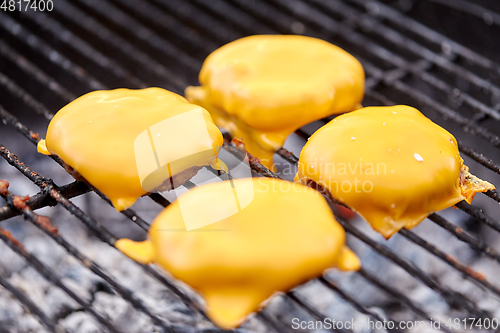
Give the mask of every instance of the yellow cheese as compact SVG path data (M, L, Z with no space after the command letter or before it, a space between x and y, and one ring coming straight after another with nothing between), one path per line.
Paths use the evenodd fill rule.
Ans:
M124 210L131 206L139 197L172 180L172 184L182 172L193 167L214 163L219 150L222 145L222 135L213 122L209 113L197 105L191 104L183 97L160 88L150 88L138 90L120 89L105 91L94 91L79 98L62 108L50 122L47 132L46 140L41 140L38 145L38 152L57 155L70 167L109 198L117 210Z
M148 240L139 243L122 238L115 246L128 256L144 264L154 262L202 294L207 304L207 315L219 326L226 329L233 328L241 324L248 314L259 309L262 303L276 292L288 290L315 277L321 276L324 270L334 267L344 270L357 270L360 266L359 258L345 246L345 233L342 227L336 222L326 201L318 192L299 184L268 178L247 178L208 184L198 187L181 196L161 213L150 227Z
M391 107L367 107L338 117L314 133L304 147L300 155L297 179L304 183L311 180L329 190L333 197L355 210L369 222L373 228L387 238L403 228L411 229L417 225L431 213L451 206L465 199L472 200L473 193L495 188L486 181L474 187L470 186L468 170L463 164L455 138L448 132L424 116L417 110L408 106L400 105Z
M351 111L358 107L364 95L364 72L360 63L352 56L338 47L320 39L302 36L284 35L258 35L240 39L226 45L210 54L204 63L199 76L201 87L187 87L186 92L187 99L206 108L212 115L216 124L230 133L233 137L242 139L248 152L259 158L264 165L273 168L273 153L283 146L287 136L299 128L313 121L335 114Z

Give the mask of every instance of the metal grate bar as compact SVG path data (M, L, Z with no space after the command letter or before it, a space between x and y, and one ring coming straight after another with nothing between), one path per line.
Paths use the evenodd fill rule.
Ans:
M483 285L492 291L498 294L500 290L498 287L491 285L481 273L476 272L469 267L460 263L455 259L446 254L411 231L406 229L403 229L398 232L432 254L445 261L448 265ZM457 238L470 244L477 250L493 259L497 261L500 259L497 252L489 247L485 244L477 240L473 237L443 218L441 218L439 225L445 229L453 233ZM484 220L487 225L488 222L486 219L491 219L488 215L484 214L479 208L468 204L463 201L455 205L460 208L467 207L464 211L477 219ZM338 202L332 197L330 193L326 193L329 200L343 206L349 208L349 207L340 202ZM458 236L459 233L461 237Z
M25 103L36 111L39 110L45 110L44 115L50 120L53 115L39 102L17 85L11 84L10 92L16 96L20 96ZM28 130L12 115L0 107L0 114L3 120L12 124L26 136L29 131L29 140L36 144L38 141L36 134ZM149 226L150 225L141 218L131 209L127 209L127 210L120 212L129 218L141 228L147 231ZM68 102L70 102L67 95L63 93L59 90L55 90L54 93L55 93ZM95 192L111 205L110 200L104 196L101 192L92 187ZM45 79L52 83L53 82L57 82L49 76L45 74ZM62 162L57 157L51 156L57 162L63 166ZM4 75L0 72L0 78ZM38 79L39 75L34 77ZM7 77L6 80L11 81ZM90 86L92 82L88 82Z
M207 6L207 2L194 0L193 3L202 7L204 11L211 14L217 20L231 24L235 28L243 32L252 31L252 34L266 34L273 33L272 29L270 29L268 25L262 22L242 13L231 6L218 0L214 0L209 3L211 4ZM230 21L227 21L228 17L232 17Z
M11 94L22 101L26 105L34 110L34 112L50 120L54 116L46 107L36 100L23 89L19 86L13 81L2 73L0 73L0 85L4 87Z
M423 58L447 71L460 77L479 87L483 88L495 95L500 95L500 88L473 73L454 63L444 56L442 56L404 36L395 30L385 26L373 17L363 13L337 0L333 0L327 3L324 3L317 0L310 1L324 10L344 16L347 20L352 20L356 18L356 22L360 22L360 25L369 25L371 30L381 37L398 46L409 51L418 56ZM485 111L495 119L500 120L500 115L498 111L488 107L482 103L476 104L478 101L463 93L461 95L466 101L468 100L477 107L484 108ZM446 89L451 88L447 85Z
M469 204L465 201L462 201L454 205L458 208L476 219L480 221L484 224L499 232L500 232L500 223L499 221L494 219L488 215L484 213L483 212L480 208L471 204Z
M500 289L495 286L490 284L483 275L460 263L455 259L441 251L412 232L406 229L402 229L399 233L405 237L434 255L445 261L448 265L476 281L491 291L499 295ZM466 233L460 228L459 228L442 218L441 217L439 225L454 234L457 238L470 244L477 250L498 261L500 258L495 250ZM492 227L496 230L498 222L482 212L479 208L462 201L456 205L456 206L475 218ZM287 155L295 156L291 153L283 148L281 149L286 152ZM330 196L327 197L331 200L335 200Z
M86 225L90 228L97 237L108 244L113 247L117 238L99 223L82 211L70 201L65 198L59 191L57 186L49 179L45 179L32 170L23 163L19 161L17 157L8 151L4 146L0 146L0 154L7 162L13 166L34 183L47 193L67 210L78 218ZM136 263L147 273L166 286L178 296L183 302L199 312L203 317L208 318L202 309L198 305L163 276L149 266ZM140 222L147 223L139 217L132 210L128 209L123 213L140 226ZM90 186L90 188L94 189L98 195L102 195L103 199L110 203L108 199L101 193ZM57 161L59 159L53 158Z
M335 292L350 303L354 305L357 310L362 313L370 316L381 322L384 320L381 316L376 313L368 309L350 295L349 295L340 289L333 283L329 281L324 277L321 277L317 279L321 283L326 287L331 290Z
M137 214L134 210L130 209L130 208L119 212L122 214L127 217L133 222L141 228L146 231L150 230L148 229L150 224L137 215ZM87 184L91 190L97 194L99 196L107 203L112 207L114 207L112 203L102 192L98 190L90 184ZM62 166L63 166L58 157L52 156L50 157L52 158Z
M169 203L167 200L160 195L158 194L151 194L150 197L157 202L162 205L166 207ZM242 156L242 154L245 154L244 150L234 147L236 149L230 149L234 152L237 153L240 158L244 158ZM314 309L306 309L308 312L315 311ZM14 117L12 116L11 116L12 118ZM231 148L233 148L232 145ZM105 196L104 199L106 199ZM255 163L254 166L255 168Z
M205 318L209 319L208 318L202 309L197 305L189 298L183 294L180 290L155 271L149 267L145 265L141 265L146 272L151 275L171 289L178 296L187 304L202 314ZM1 115L3 120L8 120L11 125L13 125L24 134L29 136L30 141L36 144L38 140L34 138L34 134L19 122L16 118L6 111L0 106ZM121 212L128 217L142 228L147 231L149 226L149 224L142 219L131 209L126 210ZM91 186L90 186L93 190L105 200L111 204L108 198L107 198L99 191ZM60 165L61 163L60 159L54 158ZM112 243L108 242L110 245L114 246L114 239ZM79 217L81 220L81 216L76 216Z
M449 222L438 214L434 213L427 217L435 223L442 227L460 240L468 244L477 250L491 258L500 264L500 253L486 244L482 241L474 237L467 233L461 228Z
M467 156L471 158L478 163L499 174L500 174L500 165L496 164L492 159L463 144L462 142L458 141L458 148L460 152ZM282 157L289 162L294 164L298 164L298 157L284 148L280 148L276 153ZM295 133L306 141L309 137L311 135L299 128ZM388 99L384 98L385 103L382 105L395 105L395 103L389 101ZM325 121L325 124L331 120L329 119L323 119L320 121ZM372 97L372 93L367 91L366 95ZM495 190L490 192L496 192Z
M287 156L286 154L285 157L283 153L285 152L283 151L282 150L280 155L286 158L288 159L286 160L290 160L290 155ZM292 159L293 161L293 158ZM296 161L296 158L295 159Z
M491 170L499 173L500 166L496 164L488 157L480 153L469 147L465 146L459 141L459 148L460 152L470 157L477 162ZM384 105L395 105L395 103L386 97L376 92L372 91L367 91L365 95L378 101ZM495 190L490 190L483 193L483 194L500 203L500 194ZM306 139L310 136L304 132L299 134Z
M54 80L34 64L12 48L6 43L0 39L0 53L14 63L21 69L26 73L36 78L39 82L67 100L72 100L76 98L76 96L63 87L56 81Z
M412 276L423 282L426 285L433 290L439 293L446 302L452 306L457 306L462 308L479 317L491 317L491 314L481 309L478 309L475 303L463 295L439 284L436 280L431 277L426 273L412 264L401 258L389 248L386 246L373 240L361 232L355 227L341 217L337 217L337 219L344 229L355 236L383 256L402 268Z
M41 191L35 195L31 196L29 200L25 204L32 210L34 210L49 206L54 206L58 203L47 193ZM90 188L84 183L77 181L71 183L60 187L59 190L64 197L68 198L72 198L89 192ZM14 209L9 206L0 207L0 221L19 215L21 213L15 209Z
M54 37L72 48L78 53L83 55L106 71L111 73L120 79L126 80L128 82L134 87L142 88L147 87L145 83L125 69L114 60L107 57L80 38L74 34L43 12L37 12L27 11L22 13L28 18L50 33ZM60 32L64 30L64 34Z
M55 64L63 69L67 72L72 74L75 78L88 84L91 89L95 90L104 89L104 85L100 82L88 74L86 70L72 62L21 25L16 22L6 14L0 11L0 27L4 29L24 43L41 54Z
M401 230L408 238L416 243L433 254L439 257L443 257L446 262L452 267L469 276L473 279L480 283L484 285L483 282L486 282L486 287L492 291L497 292L498 288L493 286L488 282L484 278L481 274L476 272L469 268L459 263L447 256L436 248L426 242L415 234L410 231L406 230ZM376 251L387 257L386 255L382 254L386 249L381 248ZM462 298L464 296L459 294L459 298ZM391 290L391 294L395 292L394 290ZM421 312L417 313L417 314L421 315ZM346 228L346 231L351 231ZM391 256L394 257L395 253ZM404 266L403 268L408 271ZM373 244L377 244L375 241ZM414 307L413 303L411 307ZM445 222L447 221L443 219ZM287 153L291 154L290 152ZM327 198L331 199L330 197Z
M124 299L132 305L150 317L155 324L167 329L168 331L172 331L169 325L157 316L151 313L149 309L138 299L133 295L131 291L117 282L115 278L105 273L99 265L85 256L58 234L57 228L51 227L49 219L36 214L28 207L26 206L21 209L17 208L18 211L28 220L43 231L56 242L60 245L71 255L75 258L85 267L104 280L116 290L120 295ZM15 208L14 196L9 192L2 194L10 206ZM84 305L84 309L87 310L87 309Z
M45 184L45 185L40 187L52 195L51 196L59 202L63 204L63 206L89 226L94 224L98 224L98 229L90 227L98 237L113 247L116 239L114 236L110 236L109 232L101 227L98 223L89 217L70 202L58 193L55 198L53 185L46 185L46 182L38 180L38 184L35 179L29 178L38 185ZM187 304L202 314L207 320L208 318L202 309L176 287L150 267L145 265L140 265L146 272L168 287ZM0 106L0 110L3 121L7 121L23 134L29 138L32 143L36 144L39 141L35 134L22 124L12 115ZM133 210L129 209L121 212L146 231L148 230L149 224L139 217ZM16 166L17 156L8 160L1 149L6 147L0 147L0 153L12 165L13 165L26 175L28 175ZM110 204L109 199L96 189L90 186L98 195ZM99 232L102 228L109 236L102 238L103 234ZM62 165L62 163L57 157L51 156L55 161ZM52 189L48 189L45 187L52 187ZM25 165L24 169L29 169ZM87 223L90 221L90 225Z
M364 48L369 53L375 55L383 60L393 63L403 71L406 72L409 64L400 57L373 42L354 30L345 23L336 21L332 18L319 11L309 7L305 7L302 3L295 1L270 0L275 3L279 1L282 8L298 16L305 18L311 26L315 26L337 36L358 47ZM384 76L382 80L387 85L392 87L405 94L417 99L431 107L443 116L456 122L462 126L464 130L479 135L490 142L496 147L500 147L500 138L479 125L474 124L468 119L464 117L455 111L431 99L424 94L407 85L399 80L393 80L389 77ZM289 24L286 22L274 19L269 23L273 23L281 32L290 33ZM238 3L245 9L251 11L263 11L266 9L262 6L256 7L249 7L244 1ZM370 73L370 67L365 67L367 73L374 75L385 72L377 70L377 73ZM301 11L295 11L292 5L301 6Z
M189 55L184 53L174 45L162 37L145 27L136 20L125 14L121 11L111 4L103 0L79 0L79 2L83 3L90 9L102 15L106 20L110 20L115 24L126 30L139 39L147 43L152 47L161 52L190 71L195 71L198 69L197 62L194 58Z
M406 229L402 229L399 233L400 234L412 242L427 250L437 257L443 260L449 265L458 271L462 273L464 277L468 277L477 282L487 289L500 296L500 288L491 284L491 283L487 281L485 276L479 272L475 271L467 266L460 263L456 259L449 255L443 252L431 244L419 237L414 233Z
M237 153L240 158L243 158L244 151L241 151L243 150L236 148L238 147L229 146L229 150L233 150L232 151ZM168 204L168 200L167 202L166 199L163 198L163 201L160 203L164 205ZM152 196L154 200L158 202L158 199L156 195L150 195ZM257 167L255 162L255 160L253 164L254 168L259 167ZM310 308L309 311L311 311Z
M297 156L296 156L291 152L283 148L280 148L276 153L287 161L292 164L298 164L299 160ZM306 139L307 141L307 138Z
M397 46L407 50L424 59L447 70L448 72L453 73L463 78L476 85L484 88L496 94L500 93L500 89L483 79L455 64L445 57L441 56L411 40L403 36L398 32L381 24L376 20L369 16L337 0L333 0L327 3L320 2L316 0L312 0L307 4L321 8L321 12L327 12L342 16L352 24L357 24L360 22L359 26L369 26L370 30ZM469 101L474 105L482 107L496 119L500 119L500 114L495 110L488 107L469 96L464 94L464 100ZM422 73L427 75L427 80L423 74L422 78L426 81L438 87L441 85L441 89L450 90L449 85L436 84L439 80L434 83L430 82L436 79L429 79L428 73ZM398 56L398 66L404 68L404 60ZM310 13L311 9L303 5L299 9ZM282 6L284 1L278 0ZM414 72L415 76L421 73ZM389 56L395 56L393 53Z
M494 200L500 203L500 193L496 190L490 190L484 193L484 194Z
M417 316L430 321L431 319L430 315L423 310L416 304L405 295L392 287L386 284L381 282L378 278L361 267L359 271L356 273L362 276L375 286L376 286L392 296L399 302L406 305L409 309L417 315ZM441 328L441 331L446 332L452 332L445 328ZM332 283L326 279L325 279L328 284Z
M434 43L443 47L444 45L448 48L450 53L457 54L465 58L473 63L488 69L492 69L500 74L500 66L494 62L479 54L453 41L439 33L421 24L405 15L404 15L376 0L370 0L369 2L365 0L347 0L362 6L369 7L371 3L377 7L377 16L381 18L386 19L396 24L402 28L412 32L416 34L430 42Z
M0 105L0 118L5 125L9 125L13 127L31 142L36 145L39 139L38 138L39 135L28 128L19 122L17 118L4 109L2 105Z
M63 42L70 46L87 55L91 60L107 69L111 69L115 72L120 73L126 77L126 75L121 72L125 71L115 62L104 56L80 39L66 29L65 37L61 37ZM55 33L62 28L59 23L47 17L40 19L41 16L34 16L37 18L37 22L54 33L55 36L59 37L60 35ZM75 65L65 69L71 69L71 72L80 76L91 88L95 85L94 81L98 81L90 75L80 75L83 69ZM29 43L38 50L48 49L49 53L49 58L54 56L56 52L47 45L43 43ZM19 30L24 29L31 39L36 41L37 37L33 35L12 20L9 26L13 27L16 32ZM165 67L154 66L154 69L166 75L175 82L176 76L170 75L170 71L161 69ZM139 79L133 78L129 78L132 83L142 87L146 87L144 83L138 81ZM116 39L117 35L113 33L112 38L116 43L121 41ZM99 85L98 89L107 89L102 83L98 83ZM148 63L147 59L141 58L143 63ZM19 86L14 91L22 90ZM140 57L135 52L136 58ZM59 94L62 91L54 91ZM20 36L24 40L25 36ZM83 47L87 52L83 52ZM67 60L67 59L59 55L63 59ZM126 46L131 44L122 44ZM67 99L68 96L62 96Z
M166 88L174 91L181 92L187 84L182 78L176 75L170 70L152 58L147 54L119 35L106 27L67 1L61 0L54 9L66 18L70 20L107 44L112 46L123 55L125 55L139 64L143 68L148 69L150 73L163 79L168 78L165 82Z
M387 292L389 289L391 295L400 301L404 303L416 314L420 317L429 321L432 319L429 315L422 310L406 297L394 289L387 287L369 273L362 268L357 272L375 285ZM362 313L369 315L373 317L377 320L382 322L385 320L374 312L369 310L351 296L346 294L345 292L340 289L334 284L323 277L318 279L322 284L338 293L341 297L347 300L356 307L356 309ZM445 327L443 327L439 330L449 333L453 333Z
M289 158L290 158L290 155L286 156ZM254 7L251 9L256 9L257 7L254 8ZM260 8L261 11L262 9L262 7L258 7ZM283 149L282 152L284 151ZM432 254L432 251L431 252Z
M412 74L420 78L431 86L444 92L448 94L448 95L459 94L460 99L468 104L472 109L476 110L477 114L487 115L496 120L500 120L500 113L493 108L479 101L465 92L457 90L449 85L443 81L435 77L424 71L419 71L417 66L408 66ZM429 68L431 63L427 63Z
M4 146L0 145L0 155L10 164L20 171L24 175L43 190L51 194L49 195L63 206L66 210L79 219L102 241L113 247L117 238L113 235L97 221L87 215L70 201L61 195L56 185L49 179L44 178L33 171L22 162L13 154L8 151ZM146 265L140 264L134 261L139 266L148 274L166 286L173 292L187 305L199 312L205 319L207 317L203 310L198 306L196 302L192 300L169 281L164 276L160 275L157 271Z
M351 29L346 23L338 22L318 11L303 11L295 13L290 7L292 3L302 8L308 8L301 3L294 1L290 1L285 3L280 3L285 9L303 17L307 17L308 23L319 28L337 36L359 47L365 48L368 52L399 66L402 71L406 72L405 64L400 57L393 54L384 48L377 45L360 34ZM462 126L464 130L479 135L497 147L500 147L500 138L478 125L472 124L470 120L462 116L453 110L440 104L429 98L424 94L419 92L398 80L393 80L389 77L379 76L385 72L379 70L375 73L371 72L373 65L369 67L365 66L365 70L370 74L376 76L378 75L385 84L392 87L405 94L417 99L431 107L443 116L456 122ZM263 15L264 20L273 7L266 8L263 6L251 6L242 0L238 2L242 9L247 11L255 16ZM277 28L279 32L286 33L292 32L289 28L293 20L287 17L284 19L270 18L265 21ZM319 17L323 18L321 24L317 23ZM281 12L278 17L283 18ZM320 35L325 38L329 36Z
M464 11L470 14L485 20L492 21L487 23L489 25L493 24L500 25L500 15L479 5L463 0L450 1L444 0L429 0L430 2L434 2L440 4L447 5L447 6L460 11Z
M206 51L210 52L216 49L219 45L204 36L199 34L194 30L188 26L185 26L181 32L178 28L178 24L181 24L174 16L170 15L165 12L160 10L154 5L145 1L127 0L121 0L119 1L115 1L115 5L120 5L126 7L129 11L140 15L149 22L153 22L164 31L165 31L167 36L174 36L179 39L182 44L198 49L198 51Z
M399 301L403 303L411 310L420 317L429 321L431 321L432 318L409 298L405 295L401 293L391 286L387 284L379 283L381 282L363 268L362 268L357 272L364 278L371 283L383 290L388 294L391 295ZM444 332L452 332L445 327L441 327L440 330Z
M483 223L500 232L500 222L483 213L480 208L470 205L465 202L461 202L456 205L457 207L482 223ZM465 146L459 141L459 150L479 163L493 171L499 173L500 167L497 165L489 158L469 147ZM377 93L367 92L367 95L380 101L385 105L394 105L395 103ZM500 203L500 194L495 190L490 190L484 193L487 196ZM296 159L297 159L293 154L285 149L281 149L278 153L285 158L283 155L287 155L288 159L290 154ZM300 134L307 139L310 135L304 132Z
M239 34L230 29L225 29L219 26L220 21L203 12L196 13L196 20L191 19L193 18L191 11L191 6L182 0L152 0L156 5L162 8L172 15L175 16L184 27L188 25L195 26L200 33L204 34L216 39L219 44L224 44L232 40L239 38Z
M480 163L486 166L495 171L500 170L500 167L494 164L490 159L482 158L482 155L467 147L460 150L466 154ZM290 162L294 163L297 157L291 157L294 155L289 155L285 150L281 150L277 153ZM377 72L373 73L377 76L384 77L383 71L377 69ZM469 124L469 121L463 118L456 118L460 121L465 124ZM368 67L372 73L377 68L370 64ZM393 103L385 99L384 104L393 105ZM366 94L369 95L376 93L368 91ZM378 99L381 99L380 95ZM401 64L402 66L405 64Z
M0 285L11 292L15 297L28 311L37 316L40 322L53 332L59 333L64 332L57 324L53 322L53 320L47 317L44 312L31 301L25 294L15 287L9 283L7 279L0 275ZM0 232L6 233L6 231L0 228Z
M347 301L353 304L356 309L363 309L362 313L370 315L376 319L381 321L381 318L377 314L372 312L365 308L358 302L337 287L333 288L331 283L327 281L327 287L337 293ZM285 294L294 300L308 312L320 321L326 318L318 312L315 308L309 305L305 301L301 301L295 296L293 290ZM238 158L243 159L246 153L247 159L249 155L251 160L251 156L244 149L226 141L224 144L224 148L226 149ZM166 207L171 203L160 194L157 193L149 195L155 202L164 207ZM262 171L263 167L259 162L254 159L254 163L250 162L252 169L263 175L268 174ZM282 179L275 174L272 178ZM257 166L261 165L261 167ZM269 171L269 173L273 173Z
M256 313L255 315L269 327L274 331L279 333L288 331L290 328L278 320L276 320L266 313L265 308Z
M158 204L165 208L165 207L169 206L171 202L169 201L159 193L150 193L148 196L154 201Z
M286 298L290 299L293 303L297 305L304 310L314 318L319 321L324 322L325 322L326 317L307 301L298 295L297 294L296 292L292 290L286 294ZM330 331L337 332L346 332L346 330L340 330L332 327L328 330ZM353 331L348 331L351 332Z
M26 251L21 243L13 238L9 233L0 227L0 239L14 251L21 256L41 275L48 281L62 290L96 319L100 323L104 326L111 332L118 332L110 322L95 311L90 304L86 302L78 296L64 284L58 276L50 269L41 262L37 257Z
M445 119L449 119L462 126L464 131L481 137L496 147L500 147L500 138L496 135L480 126L476 125L469 119L460 115L455 111L433 100L425 95L425 94L415 90L409 86L399 81L391 82L384 79L384 83L407 95L419 100L441 114Z
M393 262L402 268L412 276L423 282L425 284L430 288L440 293L445 301L454 306L460 306L464 308L478 316L485 316L490 317L490 315L484 311L477 308L473 302L461 294L442 286L436 281L425 273L425 272L409 263L401 258L386 246L371 239L341 217L336 216L337 220L341 223L345 230L371 247L380 254ZM249 165L257 172L265 176L268 173L274 175L274 178L280 178L257 161L254 161L254 164ZM236 152L233 150L237 157L242 158L242 148L235 147ZM257 171L255 167L256 164L260 164ZM265 173L258 170L267 170ZM228 145L231 147L235 145ZM331 201L330 198L326 197Z
M8 112L0 105L0 115L3 121L8 123L13 126L33 143L36 145L39 141L38 134L31 131L17 120L18 119ZM36 111L37 104L47 111L45 114L49 121L53 115L39 102L34 99L33 97L16 85L12 89L16 88L20 90L12 90L12 93L18 96L22 96L23 101L28 101L25 103ZM147 231L149 226L150 225L141 218L131 209L120 212L128 217L140 227ZM92 189L107 202L111 205L111 201L99 191L91 186ZM63 163L57 156L49 156L63 167ZM64 99L68 97L56 90L55 93ZM55 81L47 75L46 78L51 82ZM0 78L4 75L0 72ZM66 102L70 102L70 100L66 100Z
M475 150L465 145L461 142L460 141L458 142L460 151L462 152L477 162L491 170L499 174L500 174L500 165L497 164L493 162L493 160L485 156L481 153L476 152Z
M50 194L58 203L60 203L74 215L80 218L94 233L100 240L112 246L114 245L116 238L110 233L99 223L88 216L70 201L62 197L61 193L58 191L58 187L54 184L52 180L43 177L20 161L17 156L10 152L5 146L1 145L0 148L0 154L8 163L14 167L41 189L43 191Z

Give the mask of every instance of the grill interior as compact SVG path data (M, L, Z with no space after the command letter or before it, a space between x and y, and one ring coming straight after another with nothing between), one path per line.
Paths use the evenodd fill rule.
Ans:
M5 125L0 131L0 154L5 162L0 163L0 178L9 180L12 192L4 191L0 217L0 229L1 240L40 275L74 301L103 331L122 332L113 317L93 305L95 294L103 292L119 296L158 330L167 332L220 331L206 319L198 298L186 288L155 268L130 262L137 274L148 275L186 307L179 311L198 319L197 323L186 324L164 316L131 286L126 284L82 246L73 244L60 224L61 232L57 232L46 218L33 211L39 209L53 220L62 214L84 226L80 231L89 233L107 247L113 247L117 237L143 237L152 218L129 208L121 214L107 207L110 201L95 189L68 176L62 168L55 169L49 158L35 154L35 146L55 112L76 97L92 90L122 87L136 88L159 86L181 94L187 85L197 85L197 74L205 57L218 47L237 38L254 34L303 34L324 39L342 47L361 61L367 74L367 90L364 105L408 104L417 107L427 116L453 133L458 140L461 153L472 173L499 185L500 110L500 57L486 41L498 30L500 8L494 4L462 1L427 0L415 5L412 1L312 0L226 0L140 0L57 0L52 12L0 12L0 117ZM317 303L318 293L298 288L278 297L236 331L292 332L290 311L308 320L322 320L342 312L364 316L376 321L413 319L427 321L452 318L498 318L500 289L495 273L500 271L500 253L493 247L500 231L498 216L500 196L495 190L477 196L473 205L462 202L453 210L433 214L413 231L403 229L387 243L360 221L349 222L336 216L348 233L348 243L363 259L364 268L353 274L330 273L312 282L342 301L330 310L326 301ZM90 298L77 294L60 274L57 263L51 263L46 253L36 253L15 238L22 220L17 214L44 232L43 242L53 242L101 282L93 286ZM53 316L16 282L0 258L0 284L49 331L70 331L62 321L76 310ZM303 142L315 130L331 119L323 119L297 131L278 154L287 164L295 165L300 148L291 142ZM456 33L460 42L473 48L467 48L449 38L451 22L470 22L470 28ZM159 209L169 204L168 196L151 194L141 202ZM280 172L274 174L256 161L250 160L253 171L267 177L288 177ZM443 13L450 13L441 23L436 16L426 25L410 17L425 20L423 13ZM224 149L241 158L246 153L226 139ZM417 285L429 295L426 299L407 292L406 285ZM14 194L27 194L38 188L26 204ZM27 184L14 176L14 168L34 185ZM428 300L435 298L447 306L445 311ZM441 332L459 332L464 330L442 326ZM0 331L11 329L2 319L0 310ZM448 272L438 274L426 260ZM492 33L481 35L481 23ZM338 328L331 331L351 332L350 328ZM96 213L96 205L106 213ZM489 268L484 274L476 270Z

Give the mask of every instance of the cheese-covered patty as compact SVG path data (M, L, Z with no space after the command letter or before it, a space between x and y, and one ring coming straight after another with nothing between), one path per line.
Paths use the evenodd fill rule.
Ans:
M262 302L276 292L288 290L310 279L321 275L324 270L334 267L344 270L357 270L360 265L359 259L345 246L345 231L335 220L325 199L316 191L299 184L270 178L247 178L208 184L192 189L170 205L156 218L150 228L148 240L141 242L135 242L125 239L119 240L115 245L128 256L142 263L157 263L174 276L199 291L206 301L208 316L219 326L227 329L236 327L243 322L246 316L260 307Z
M358 212L370 223L373 228L387 238L404 227L408 229L414 227L433 212L449 207L465 199L471 201L475 192L483 192L494 188L491 184L481 181L469 173L460 156L456 140L451 134L427 118L414 108L408 106L401 105L390 107L367 107L338 117L321 128L312 135L300 154L297 178L304 183L313 181L330 192L332 196Z
M138 90L121 89L91 92L75 100L59 110L50 123L47 131L46 140L41 140L37 146L40 153L58 155L69 168L105 194L112 202L116 209L123 210L131 206L138 198L146 193L160 189L172 188L183 183L197 172L200 166L214 163L222 143L222 136L208 112L199 106L188 102L184 97L160 88L149 88Z
M230 133L233 137L242 138L249 152L260 159L267 167L273 167L273 153L282 147L288 135L306 124L330 115L354 110L362 100L364 93L364 72L360 63L352 56L340 48L325 41L311 37L288 35L258 35L240 39L223 46L208 56L204 63L199 76L201 87L187 87L186 92L187 99L206 108L212 115L216 124Z

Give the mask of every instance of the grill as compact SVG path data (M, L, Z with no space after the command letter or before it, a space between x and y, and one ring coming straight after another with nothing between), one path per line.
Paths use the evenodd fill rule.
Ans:
M154 267L131 262L137 275L148 276L168 292L168 297L186 305L180 311L197 322L186 324L158 313L158 309L93 256L80 244L52 225L51 220L33 211L43 208L44 214L66 214L67 219L73 218L106 247L111 247L127 227L143 237L149 226L148 218L131 209L121 212L124 217L107 207L109 200L97 190L77 180L69 180L63 169L47 168L48 159L31 153L55 111L78 96L92 90L119 87L138 88L157 85L181 94L187 85L195 85L202 60L219 46L246 35L271 33L302 34L322 38L342 47L361 61L367 74L365 105L410 104L452 132L458 138L461 153L473 172L490 181L499 179L500 165L485 155L498 157L500 122L500 68L498 55L481 41L487 37L473 35L475 26L483 24L498 32L499 18L494 4L479 5L464 1L428 0L414 5L412 1L383 2L363 0L255 0L184 1L180 0L57 0L53 12L0 12L0 117L5 125L1 132L0 156L37 187L39 192L29 197L21 197L10 192L19 189L32 191L33 185L23 185L6 164L2 164L1 179L9 178L11 187L0 181L0 193L4 200L0 213L0 225L0 239L30 267L74 302L74 308L52 315L9 275L0 269L0 285L47 329L56 332L70 331L63 321L76 312L86 313L101 330L113 332L126 331L102 308L93 304L97 294L105 293L119 297L157 331L174 332L219 331L206 317L197 296ZM359 272L346 275L332 273L313 281L315 292L307 292L301 287L279 296L236 331L292 332L291 314L309 320L323 320L332 314L327 301L317 302L320 289L336 299L334 314L343 312L377 321L391 320L397 323L406 318L431 322L440 317L443 323L450 318L470 318L493 319L498 313L500 290L493 272L500 267L500 253L492 247L500 231L500 221L485 212L497 212L500 195L495 190L476 197L481 207L460 202L457 211L435 213L422 223L431 233L403 229L387 243L362 224L336 217L347 231L349 245L382 265L378 267L367 263ZM28 250L30 243L16 240L17 214L44 232L43 242L55 242L69 258L101 282L94 284L87 297L78 294L48 259L50 254ZM434 29L442 29L437 17L426 26L414 19L429 11L450 13L449 20L469 20L472 38L456 33L462 43L477 47L487 57L461 45ZM447 306L438 311L431 301L408 294L405 285L395 283L394 278L419 287L427 297ZM425 255L432 258L441 270L458 277L451 281L440 277L418 258ZM447 243L432 242L434 234L439 234L473 256L455 257ZM155 193L140 200L159 209L170 204L166 196ZM294 133L302 142L329 117L305 127ZM254 159L249 159L253 171L267 177L281 178ZM277 154L291 165L297 164L297 150L281 148ZM226 138L223 148L241 159L245 151ZM486 276L470 266L480 259L492 270ZM356 292L360 284L383 296L371 298ZM465 327L442 326L440 331L461 333ZM0 310L0 331L10 331L7 322L3 323ZM38 173L42 166L57 182ZM100 218L94 208L97 204L106 214ZM354 330L336 327L330 331L349 332ZM412 250L399 252L398 244ZM404 329L387 329L392 332L404 332Z

